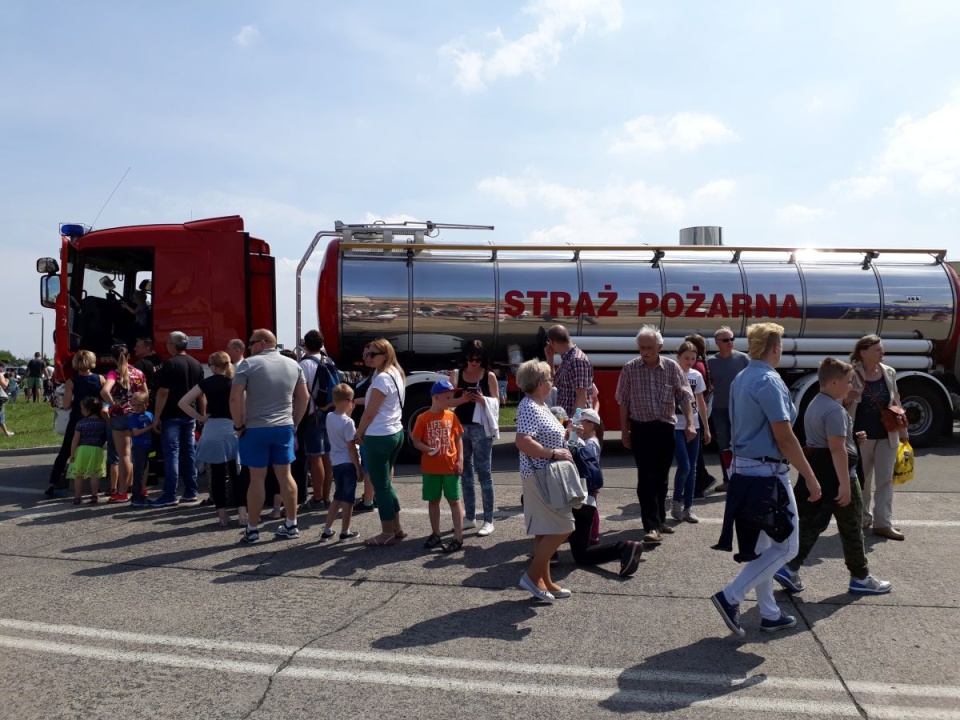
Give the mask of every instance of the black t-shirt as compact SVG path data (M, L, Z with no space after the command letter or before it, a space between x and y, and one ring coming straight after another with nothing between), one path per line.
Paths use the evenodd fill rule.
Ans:
M152 412L155 400L157 389L157 375L162 366L163 360L158 354L154 353L141 358L133 365L144 374L150 399L150 408Z
M45 363L39 359L30 359L27 364L27 376L33 378L40 378L44 377L45 369Z
M177 355L164 362L161 369L157 375L157 387L168 389L168 395L161 416L160 420L189 417L177 406L180 399L203 379L204 375L202 367L198 361L187 355Z
M201 380L199 386L207 400L206 413L212 418L231 418L229 403L232 382L223 375L214 374Z

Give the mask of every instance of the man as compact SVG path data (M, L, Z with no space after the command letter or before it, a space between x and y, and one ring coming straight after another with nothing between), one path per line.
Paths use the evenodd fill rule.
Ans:
M150 398L149 411L154 413L157 391L157 375L163 364L162 357L155 352L152 338L148 337L137 338L134 348L137 359L135 367L144 373Z
M555 325L547 330L547 343L545 348L546 362L554 369L554 357L559 354L562 362L554 371L554 386L557 391L557 405L564 408L570 418L574 417L576 408L585 409L592 406L588 403L589 393L593 383L593 368L587 356L574 344L568 331L563 325Z
M278 538L299 538L297 523L296 484L292 476L290 466L294 459L294 434L307 408L309 400L304 374L297 362L284 357L277 351L275 334L266 329L257 329L252 334L249 347L249 357L238 365L231 389L230 411L239 440L241 464L250 468L250 480L247 501L249 519L241 541L247 543L259 543L259 519L264 500L264 487L268 464L274 467L284 505L286 519L275 532Z
M713 398L709 419L713 436L721 456L721 465L724 481L714 489L718 492L727 491L729 477L727 467L723 460L723 453L730 449L731 441L729 408L730 388L734 379L749 363L750 359L747 354L734 349L734 333L728 326L722 326L715 333L715 340L719 351L706 360L713 384Z
M40 401L40 396L44 383L46 365L41 358L41 354L37 351L33 358L27 364L27 371L24 385L26 402L30 403L31 395L35 403Z
M243 340L238 338L234 338L229 341L225 350L229 356L232 364L236 367L243 358L246 350L246 346Z
M641 328L636 338L639 357L624 365L619 378L615 398L619 405L623 447L633 450L638 475L637 492L645 535L643 541L654 545L662 542L662 533L672 534L675 530L665 524L669 469L674 459L676 410L680 407L686 420L685 436L688 443L698 437L693 418L693 394L681 368L674 360L660 356L663 342L662 335L655 327L647 325Z
M161 495L150 503L155 507L168 507L183 503L199 502L196 464L195 463L195 421L181 410L178 405L181 398L204 378L204 371L199 362L187 354L188 337L184 332L175 331L169 334L166 346L171 356L163 365L157 376L157 389L154 429L161 432L161 444L164 461L164 483ZM183 496L177 500L177 490L181 480L184 486ZM203 414L202 399L198 403L198 412Z
M303 344L308 354L300 363L310 398L306 415L297 430L298 441L293 473L298 489L306 487L304 455L309 464L312 495L309 507L324 510L329 508L331 485L333 477L329 454L330 446L326 431L326 420L328 412L333 406L332 389L338 382L339 376L332 360L323 352L324 340L319 330L311 330L303 337Z

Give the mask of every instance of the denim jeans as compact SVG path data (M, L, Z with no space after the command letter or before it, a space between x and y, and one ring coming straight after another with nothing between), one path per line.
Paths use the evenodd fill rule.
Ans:
M179 484L182 480L184 487L184 497L191 498L197 496L199 492L195 459L195 421L191 418L171 418L162 421L162 448L164 460L164 472L165 476L161 498L165 500L175 498Z
M495 504L495 496L491 470L493 438L488 438L482 426L478 424L465 425L462 438L464 458L462 480L462 491L466 520L476 520L476 501L474 481L474 471L480 484L483 510L483 522L492 524Z
M682 502L685 509L689 509L692 505L696 485L697 463L701 442L699 430L697 436L693 441L687 442L684 430L675 430L675 445L674 454L677 466L674 484L673 501Z

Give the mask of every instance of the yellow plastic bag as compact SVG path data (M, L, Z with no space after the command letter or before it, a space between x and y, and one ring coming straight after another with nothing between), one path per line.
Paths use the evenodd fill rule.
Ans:
M909 442L900 442L898 447L893 479L893 485L901 485L914 479L914 452L912 447Z

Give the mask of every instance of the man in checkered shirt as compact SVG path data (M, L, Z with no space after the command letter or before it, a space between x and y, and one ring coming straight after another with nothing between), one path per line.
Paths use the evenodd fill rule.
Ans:
M563 325L555 325L547 330L547 343L545 349L546 360L553 369L555 356L560 354L561 362L554 372L554 386L557 391L557 405L564 408L569 417L573 417L576 408L584 409L591 407L588 403L589 393L593 383L593 368L586 354L574 344L568 331Z
M681 410L686 420L685 436L688 443L698 436L693 419L693 395L688 381L679 365L672 359L661 356L663 337L655 327L647 325L641 328L636 338L639 357L624 365L619 378L615 398L620 407L620 422L624 447L632 449L638 474L637 492L645 535L643 541L654 545L662 542L662 533L672 534L675 530L665 524L669 471L674 458L676 412Z

